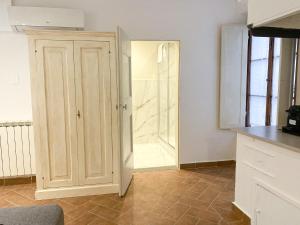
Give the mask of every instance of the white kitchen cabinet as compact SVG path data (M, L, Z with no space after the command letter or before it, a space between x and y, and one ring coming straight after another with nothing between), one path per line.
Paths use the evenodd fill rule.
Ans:
M261 134L266 136L267 141L264 141L264 138L245 134L249 131L238 132L237 137L236 175L235 196L234 204L247 215L250 217L252 225L277 225L287 224L296 225L300 224L300 174L296 171L300 171L300 150L290 150L295 147L284 147L284 145L273 144L272 139L279 137L279 140L284 140L289 144L299 144L299 137L282 133L275 128L269 128L260 127L256 128L245 128L245 129L260 131ZM273 129L272 132L268 132L268 129ZM275 132L279 132L278 136ZM282 221L286 221L284 224Z
M277 21L293 15L298 14L300 13L300 1L298 0L248 0L248 23L249 25L253 24L254 27L259 26L264 26L275 21Z
M262 184L257 184L256 189L256 195L257 195L255 204L254 215L255 213L254 219L255 225L281 225L285 224L292 225L300 225L300 205L295 201L289 198L283 194L277 191Z
M82 195L87 195L109 193L115 193L119 191L118 156L118 149L112 149L118 145L118 129L118 115L116 105L118 105L118 89L117 85L115 43L115 33L105 33L42 31L28 31L30 43L33 113L37 170L37 188L36 195L37 199L68 197Z

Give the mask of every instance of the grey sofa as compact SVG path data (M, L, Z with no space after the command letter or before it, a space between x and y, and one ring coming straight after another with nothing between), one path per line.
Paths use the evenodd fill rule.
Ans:
M24 207L12 208L4 208L0 209L0 225L64 225L64 217L63 210L57 205L49 205L45 206Z

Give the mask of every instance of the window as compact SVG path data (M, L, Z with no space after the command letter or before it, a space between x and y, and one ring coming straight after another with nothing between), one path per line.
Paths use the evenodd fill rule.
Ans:
M259 37L249 36L248 57L247 85L246 114L246 126L268 126L277 124L277 114L278 92L279 73L280 65L280 57L281 39L277 38Z

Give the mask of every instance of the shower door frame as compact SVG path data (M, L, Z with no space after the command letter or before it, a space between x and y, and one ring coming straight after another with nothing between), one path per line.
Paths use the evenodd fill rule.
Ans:
M180 136L181 138L180 131L180 86L181 66L181 41L179 40L173 39L175 40L169 39L131 39L131 42L137 41L142 42L164 42L168 43L170 42L174 42L178 44L178 71L176 79L177 80L176 91L176 115L175 134L175 149L176 165L175 165L177 169L180 169L180 147L179 149L180 143Z

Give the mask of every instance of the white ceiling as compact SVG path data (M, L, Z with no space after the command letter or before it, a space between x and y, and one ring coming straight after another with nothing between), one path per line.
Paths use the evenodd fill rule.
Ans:
M247 13L248 9L248 0L236 0L238 5L238 8L241 13Z

